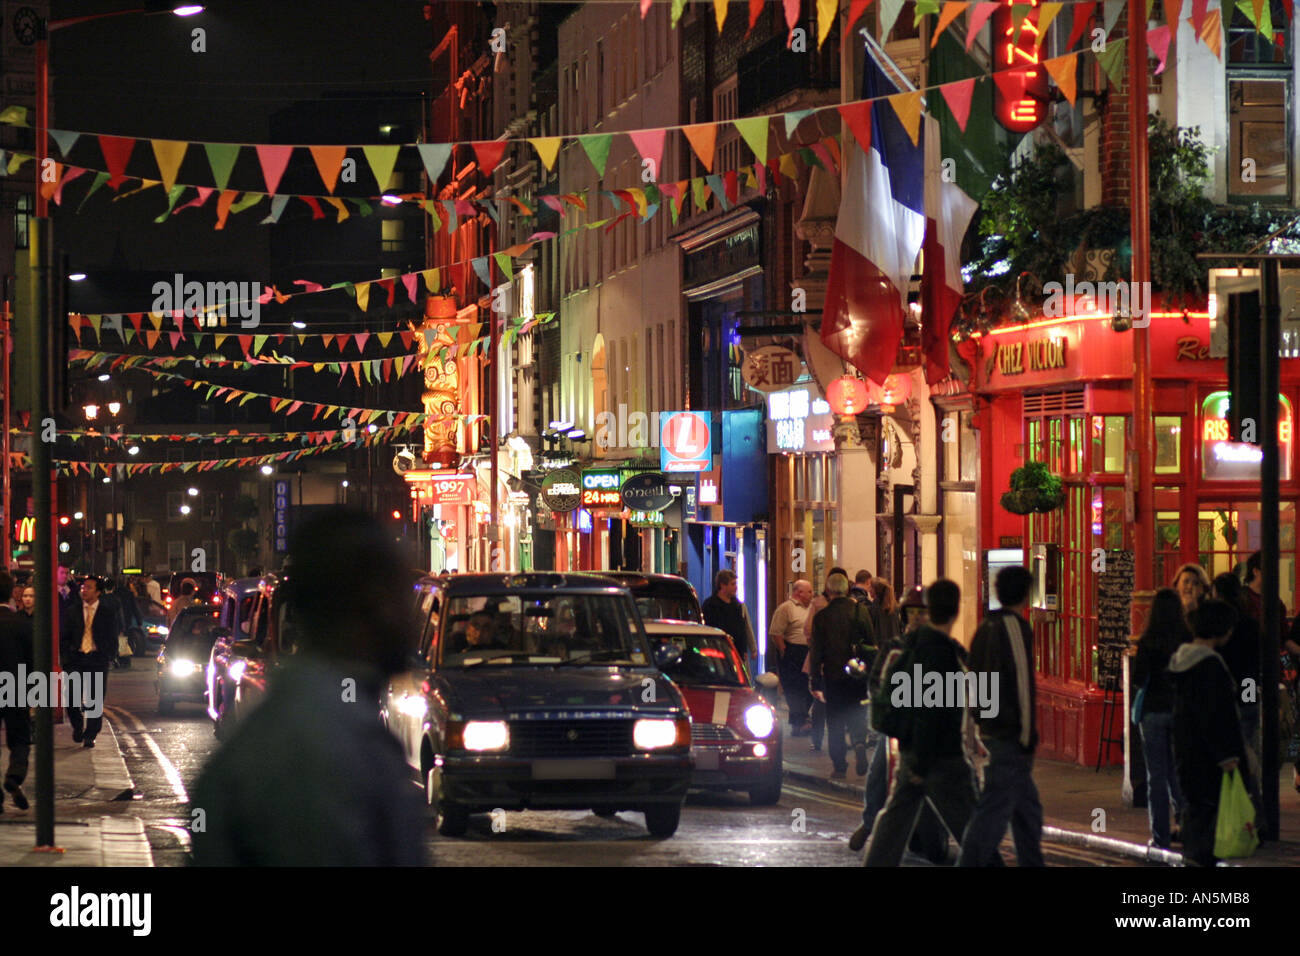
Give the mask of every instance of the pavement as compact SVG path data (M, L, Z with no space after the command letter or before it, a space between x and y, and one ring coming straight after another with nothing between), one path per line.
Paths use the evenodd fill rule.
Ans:
M1158 850L1147 846L1150 834L1146 809L1126 806L1122 797L1122 767L1115 766L1096 769L1070 763L1037 759L1034 774L1044 812L1044 841L1077 846L1155 864L1182 865L1181 853ZM849 751L847 780L830 779L833 768L823 740L822 752L812 752L809 737L790 737L788 716L783 703L779 706L782 727L786 729L783 757L786 781L846 795L862 802L864 778L855 774L853 754ZM1232 866L1300 866L1300 797L1292 783L1293 765L1284 764L1280 778L1280 820L1281 840L1263 842L1251 858L1231 861ZM1010 850L1012 845L1008 834L1004 847Z
M7 793L0 821L0 867L23 866L120 867L153 866L152 852L142 819L122 810L122 803L133 799L135 789L110 721L106 720L93 748L88 750L72 740L70 724L64 723L55 725L54 756L55 786L55 847L36 848L35 824L35 747L24 788L32 807L19 812Z

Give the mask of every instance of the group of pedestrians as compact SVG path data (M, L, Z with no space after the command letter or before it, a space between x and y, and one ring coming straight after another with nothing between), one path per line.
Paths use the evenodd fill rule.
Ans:
M1177 570L1171 586L1157 592L1135 654L1131 675L1134 720L1139 725L1147 774L1150 845L1167 849L1181 842L1185 859L1199 865L1213 865L1215 827L1223 776L1239 769L1260 820L1260 780L1262 577L1261 554L1255 551L1244 564L1245 583L1234 573L1221 573L1212 580L1202 566L1188 563ZM1279 632L1266 642L1300 660L1296 628L1288 634L1281 626L1285 616L1285 605L1278 608Z

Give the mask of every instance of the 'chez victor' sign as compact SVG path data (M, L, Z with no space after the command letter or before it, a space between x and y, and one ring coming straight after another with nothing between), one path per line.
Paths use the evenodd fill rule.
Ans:
M994 368L1003 375L1013 375L1031 372L1065 368L1067 363L1067 340L1062 337L1045 337L1043 338L1018 342L1000 343L993 358Z

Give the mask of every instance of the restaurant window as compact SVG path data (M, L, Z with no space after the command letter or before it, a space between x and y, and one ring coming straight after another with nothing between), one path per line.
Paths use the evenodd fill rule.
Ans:
M1202 404L1201 441L1202 477L1207 480L1222 481L1259 481L1261 476L1262 450L1256 445L1231 441L1229 418L1229 392L1219 391L1208 395ZM1291 403L1285 396L1279 395L1278 418L1279 471L1281 480L1286 481L1291 478L1293 434L1293 415Z
M1154 489L1155 501L1155 580L1159 587L1171 581L1174 573L1180 565L1181 544L1180 507L1181 489L1177 487L1158 487Z
M1262 548L1262 520L1261 507L1258 501L1203 502L1197 512L1197 544L1198 560L1211 576L1235 571L1255 551ZM1279 503L1278 523L1280 559L1279 568L1279 594L1288 609L1295 609L1295 535L1296 507L1294 501L1283 501Z
M1122 473L1124 469L1125 435L1127 420L1125 416L1094 416L1092 422L1092 468L1094 472L1109 473Z
M1124 500L1124 490L1122 486L1093 486L1091 490L1091 530L1094 541L1093 547L1108 550L1124 549L1126 545L1126 526Z
M1180 442L1181 438L1181 416L1155 416L1156 447L1155 470L1156 474L1181 474Z
M1068 419L1069 437L1066 452L1066 473L1071 474L1082 474L1085 470L1086 435L1084 418L1076 416Z

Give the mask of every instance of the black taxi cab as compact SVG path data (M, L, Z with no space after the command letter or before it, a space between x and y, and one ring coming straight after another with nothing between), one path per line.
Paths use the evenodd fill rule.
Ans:
M668 838L676 831L693 768L690 713L679 691L660 670L677 651L672 647L654 656L630 593L624 588L586 576L555 573L479 574L423 579L415 587L419 640L410 669L391 680L381 705L383 719L402 744L414 779L421 784L442 836L464 835L472 813L507 809L592 810L604 816L625 810L643 812L651 835Z

